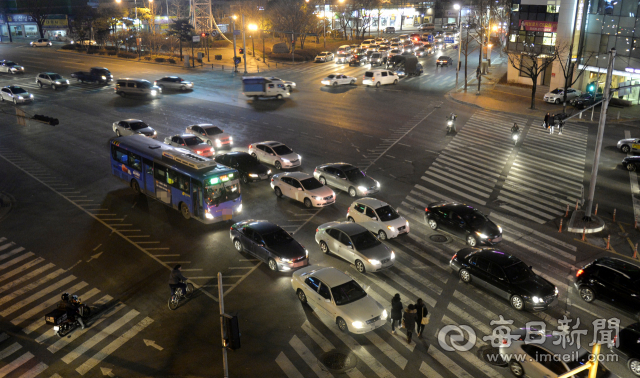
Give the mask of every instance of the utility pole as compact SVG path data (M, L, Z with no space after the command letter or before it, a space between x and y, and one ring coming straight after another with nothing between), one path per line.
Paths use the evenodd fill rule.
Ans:
M231 19L232 24L233 40L234 61L234 72L238 72L237 70L236 57L237 59L236 52L236 42L235 23L235 17L234 15Z
M479 64L477 70L477 78L478 84L477 91L476 95L480 95L481 82L482 74L482 60L484 40L484 28L482 10L483 2L480 2L480 15L479 22L480 26L479 57Z
M223 292L222 273L218 271L217 279L218 277L218 284L219 306L220 316L221 336L223 356L223 362L224 378L228 378L229 376L228 370L227 351L226 345L224 343L225 338L226 340L224 321L224 301Z
M459 12L458 23L458 32L460 33L458 45L458 56L456 74L455 89L459 88L458 87L458 81L459 73L461 66L461 61L460 63L461 55L461 26L460 28L461 13L462 7L458 4L454 4L454 8L458 8ZM468 34L468 29L467 32Z
M323 15L323 32L324 48L326 51L326 0L324 0Z
M245 29L245 25L244 20L245 18L243 13L242 16L242 32L243 46L243 50L244 70L244 74L247 74L247 70L246 53L246 41L245 34L246 36Z
M591 214L598 170L599 162L602 145L608 107L611 95L612 70L613 70L616 52L615 48L612 48L609 52L609 60L606 77L600 116L593 164L590 182L589 193L587 199L584 218L582 219L585 221L591 221Z

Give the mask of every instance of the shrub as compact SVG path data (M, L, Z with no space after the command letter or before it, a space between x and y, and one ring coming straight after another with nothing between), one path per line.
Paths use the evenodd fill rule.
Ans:
M231 44L225 40L215 40L217 41L213 41L211 45L213 47L227 47Z
M105 51L99 51L99 55L105 55L108 53Z
M116 51L116 47L114 46L105 46L104 49L110 51Z
M159 57L155 58L155 61L159 63L161 63L165 62L165 58Z
M146 56L145 58L144 56L144 60L147 61L151 61L151 57Z
M127 52L122 52L118 54L118 57L129 59L134 59L138 57L139 56L135 53Z
M113 56L117 55L117 52L115 51L108 51L107 54L109 56Z
M62 46L61 49L68 50L73 50L75 49L75 45L71 44L66 44Z
M172 58L166 60L171 64L176 64L176 60Z

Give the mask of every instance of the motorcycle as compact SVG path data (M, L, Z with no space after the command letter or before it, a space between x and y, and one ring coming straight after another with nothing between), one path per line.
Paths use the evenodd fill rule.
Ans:
M456 132L455 123L455 121L457 117L457 115L451 114L450 116L446 117L447 121L447 135L451 134Z
M516 145L519 139L520 135L520 131L514 131L516 132L512 132L512 140L514 141L514 145Z
M184 294L182 288L176 288L168 302L168 306L170 310L174 310L179 307L180 302L192 296L194 289L193 284L187 283Z
M80 325L77 317L81 317L85 323L86 323L91 315L91 308L85 304L81 303L78 299L77 308L78 308L77 313L73 314L65 308L59 308L45 315L45 320L46 324L53 325L53 329L55 334L60 337L64 337Z

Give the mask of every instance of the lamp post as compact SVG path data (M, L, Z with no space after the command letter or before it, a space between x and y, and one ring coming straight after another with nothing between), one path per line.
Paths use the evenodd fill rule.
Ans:
M234 72L238 72L237 70L236 57L237 59L236 50L236 42L235 25L235 21L237 18L236 14L232 16L232 22L233 41L234 61Z
M248 27L251 32L250 37L251 37L252 45L252 54L254 58L255 56L255 51L254 40L253 35L254 37L254 32L258 30L258 26L255 24L249 24Z
M458 81L460 68L461 64L460 65L461 53L461 36L459 37L458 48L458 56L456 74L455 88L457 89L458 85ZM454 4L454 9L455 9L459 11L458 24L458 31L461 35L460 21L461 19L461 6L458 4ZM468 34L468 29L467 32Z

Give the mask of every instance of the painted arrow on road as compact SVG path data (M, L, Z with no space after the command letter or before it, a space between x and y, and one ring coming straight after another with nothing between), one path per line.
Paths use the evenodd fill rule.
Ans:
M160 351L164 349L163 348L156 344L155 341L144 339L143 340L146 346L150 346L155 348Z
M101 371L104 376L114 377L114 374L112 373L112 369L101 367Z
M90 259L86 261L87 263L95 259L98 259L101 255L104 252L100 252L94 255L92 255Z

